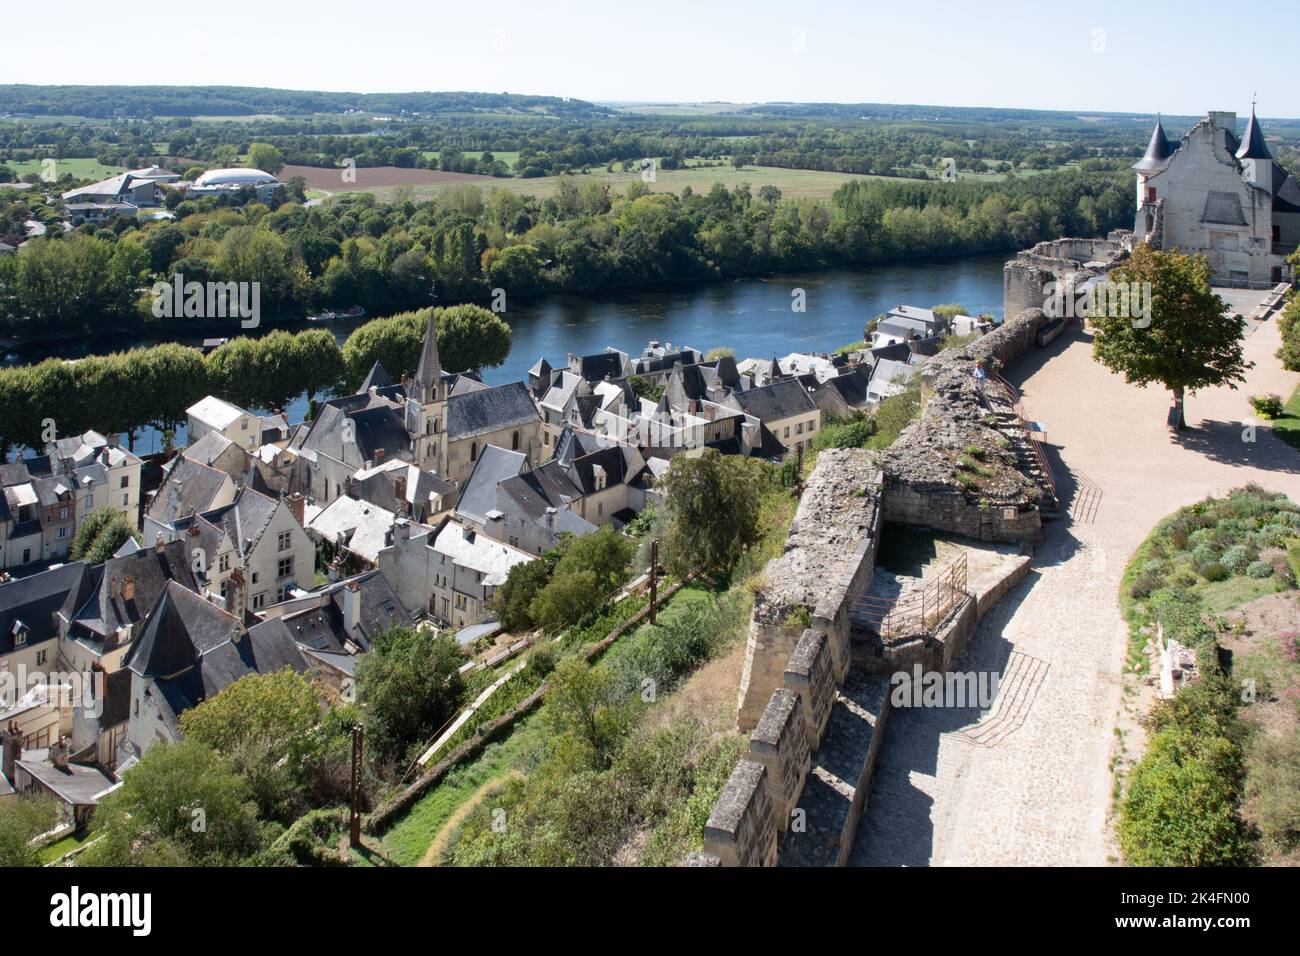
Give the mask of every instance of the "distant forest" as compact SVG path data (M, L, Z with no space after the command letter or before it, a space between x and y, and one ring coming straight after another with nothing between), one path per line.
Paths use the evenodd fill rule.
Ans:
M363 94L220 86L58 86L0 85L0 113L25 113L37 116L82 116L96 118L148 118L158 116L244 116L262 114L344 113L350 110L392 114L436 114L470 112L513 112L579 119L610 115L612 111L583 101L557 97L465 92L427 92Z

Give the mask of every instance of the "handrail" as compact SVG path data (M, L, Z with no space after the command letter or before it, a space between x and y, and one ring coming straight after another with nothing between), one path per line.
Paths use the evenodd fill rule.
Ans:
M993 373L992 380L1003 388L1016 415L1027 436L1031 451L1054 499L1059 500L1053 474L1040 440L1035 431L1031 429L1021 402L1021 393L1014 385L997 373Z
M857 624L875 631L883 637L927 632L936 627L967 597L967 554L963 553L918 590L897 598L886 598L863 594L851 602L851 614Z

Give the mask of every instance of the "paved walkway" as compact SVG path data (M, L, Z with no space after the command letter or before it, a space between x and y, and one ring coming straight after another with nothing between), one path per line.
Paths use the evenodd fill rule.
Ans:
M1252 481L1300 499L1300 455L1260 425L1252 442L1243 440L1244 423L1253 421L1248 395L1273 391L1287 398L1300 381L1300 374L1283 371L1274 356L1279 340L1275 319L1249 331L1245 355L1256 363L1242 389L1210 389L1187 399L1188 430L1174 439L1164 427L1170 396L1156 387L1133 388L1092 361L1090 337L1076 326L1049 347L1023 356L1006 375L1023 388L1026 413L1043 424L1059 491L1066 503L1088 478L1101 489L1090 521L1051 521L1028 576L988 614L958 668L1003 673L1000 700L994 705L997 732L980 732L978 713L946 710L897 710L891 715L869 804L851 859L855 865L1103 865L1108 862L1106 819L1113 785L1109 764L1121 694L1126 631L1116 603L1120 576L1134 549L1161 517L1184 505ZM1222 293L1246 315L1263 293Z

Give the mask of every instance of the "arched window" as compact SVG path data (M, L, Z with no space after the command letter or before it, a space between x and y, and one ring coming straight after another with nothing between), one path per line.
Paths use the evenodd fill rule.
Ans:
M470 457L472 462L477 461L477 446L475 442L471 442L471 453Z
M520 443L519 432L515 431L512 436L512 451L518 451Z

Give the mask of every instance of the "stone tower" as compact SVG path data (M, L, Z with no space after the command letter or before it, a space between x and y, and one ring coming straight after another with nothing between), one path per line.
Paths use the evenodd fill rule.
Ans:
M438 355L436 322L431 312L415 378L408 383L405 418L406 430L411 437L415 463L421 467L434 469L441 475L446 473L447 391Z

